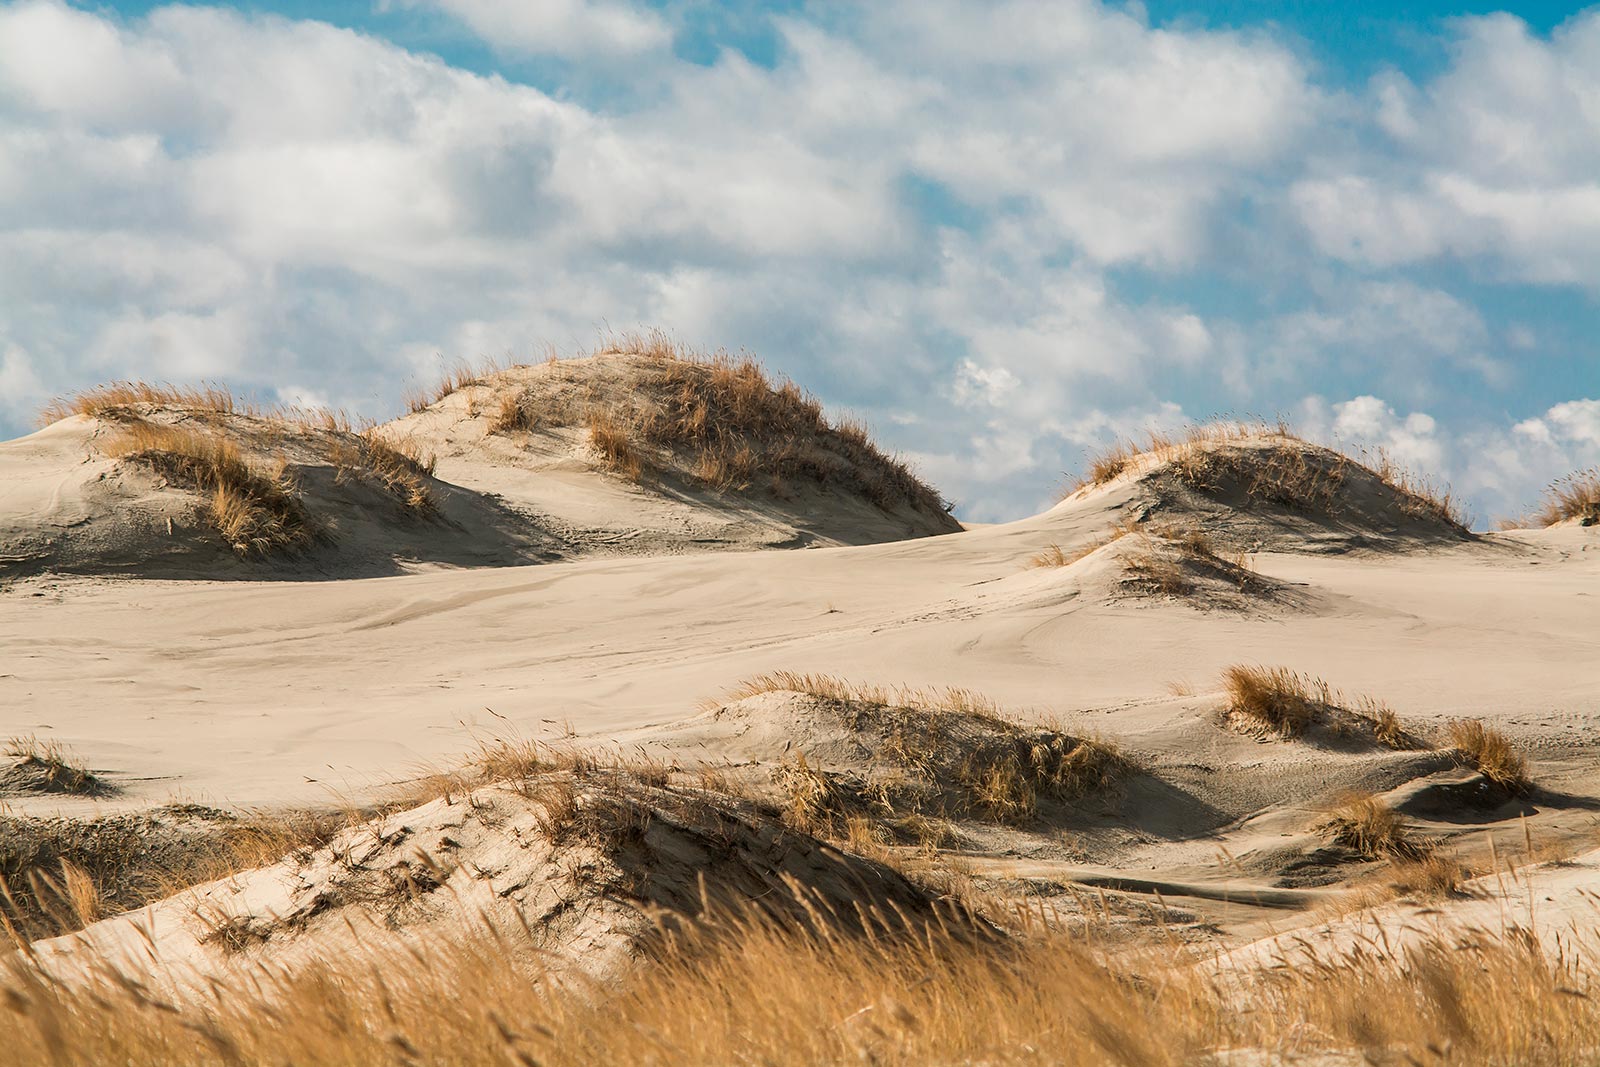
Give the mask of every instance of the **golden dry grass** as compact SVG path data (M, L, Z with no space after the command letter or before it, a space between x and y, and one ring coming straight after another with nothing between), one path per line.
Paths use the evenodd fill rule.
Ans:
M435 470L435 456L423 457L411 442L392 441L369 431L363 434L335 437L327 446L327 458L336 469L336 479L342 481L352 478L363 478L383 487L409 513L426 516L436 513L438 506L430 482Z
M1533 783L1526 757L1505 734L1486 725L1481 720L1464 719L1451 722L1447 730L1448 739L1459 754L1463 762L1479 771L1486 779L1510 793L1521 794L1528 792Z
M91 388L51 402L40 411L39 422L47 424L76 414L116 421L137 421L157 409L193 416L214 423L217 416L236 416L261 420L279 427L349 433L359 429L350 415L344 411L324 408L306 408L280 404L261 404L242 399L222 384L210 383L194 386L138 381L116 381Z
M7 963L0 985L9 1020L0 1063L78 1067L112 1062L147 1067L207 1063L244 1067L290 1064L509 1065L760 1064L777 1067L861 1062L892 1067L950 1064L1169 1067L1206 1063L1227 1049L1232 1063L1309 1062L1320 1052L1341 1062L1552 1067L1590 1063L1600 1035L1591 948L1559 954L1533 951L1523 939L1490 937L1426 940L1401 954L1376 944L1256 975L1217 975L1169 950L1111 956L1074 937L1046 935L997 947L933 929L920 938L828 936L769 921L716 916L668 941L652 961L613 982L552 981L536 963L524 933L499 933L425 945L406 956L353 955L286 972L258 969L241 960L238 974L191 1000L103 966L71 986L46 979L21 956Z
M740 492L759 487L783 498L797 485L844 488L886 509L905 504L927 511L950 510L938 494L916 477L905 462L878 449L863 424L848 417L830 422L818 401L793 382L771 376L756 359L719 352L707 354L680 345L659 331L616 335L603 343L596 356L631 356L642 368L638 382L620 396L594 382L568 394L526 388L501 396L490 419L490 432L508 434L576 425L591 428L603 425L606 457L625 452L632 458L613 469L635 479L673 470L711 489Z
M1305 440L1284 421L1248 423L1220 420L1191 426L1176 434L1152 431L1144 442L1120 439L1090 458L1085 475L1070 491L1102 485L1128 471L1149 471L1165 466L1191 487L1215 492L1229 483L1240 486L1248 498L1293 509L1325 511L1335 508L1352 463L1369 472L1394 493L1403 514L1465 529L1466 516L1449 490L1401 467L1384 449L1356 460L1336 451L1323 455L1308 449ZM1248 450L1228 446L1251 444L1261 446Z
M1542 506L1533 519L1538 526L1549 526L1564 521L1574 520L1585 526L1600 524L1600 468L1592 468L1568 475L1552 484L1546 489Z
M1221 679L1227 699L1225 714L1230 723L1247 731L1288 738L1300 737L1313 727L1323 728L1335 737L1370 736L1375 743L1397 750L1413 750L1427 747L1386 703L1368 696L1348 698L1321 679L1286 668L1239 664L1226 668Z
M634 446L627 427L609 414L599 411L590 414L587 426L588 442L599 455L607 468L632 481L638 481L643 471L643 464Z
M318 536L316 527L281 462L274 470L261 470L247 461L238 446L218 432L153 423L140 419L126 424L100 446L106 454L145 466L177 485L197 491L206 498L209 518L226 543L241 555L258 555L306 546Z
M799 692L840 706L847 722L865 738L875 738L878 755L897 768L895 775L850 781L809 765L801 755L779 775L788 787L792 822L808 832L837 836L850 819L870 817L888 822L898 831L906 831L909 820L925 829L950 817L972 816L991 822L1024 823L1036 817L1041 800L1070 801L1107 793L1132 767L1115 745L1098 737L1076 737L1051 727L1028 729L1010 721L993 700L965 688L923 689L853 683L828 675L776 672L747 680L726 695L732 701L768 692Z
M97 417L119 417L143 408L160 407L192 412L221 414L256 413L258 409L243 403L229 390L219 385L181 386L133 381L114 381L53 401L41 411L40 422L49 423L74 415Z
M1385 803L1370 794L1351 794L1337 801L1316 824L1315 829L1327 835L1336 843L1350 849L1367 858L1398 858L1420 862L1432 851L1426 844L1417 840L1397 813Z
M796 692L835 702L853 702L883 706L895 706L982 717L997 720L1001 719L1001 707L990 698L971 689L958 687L916 687L853 682L833 675L779 670L748 678L726 691L722 701L734 701L770 692ZM707 706L715 708L719 702L712 701Z
M1428 900L1439 900L1459 895L1465 882L1471 877L1471 872L1454 856L1435 848L1415 858L1395 857L1392 863L1390 886L1396 893Z
M4 755L14 761L11 773L6 776L17 781L21 787L32 791L91 795L104 791L106 785L63 746L56 741L42 741L32 735L12 738L5 746Z
M0 815L0 921L15 942L56 935L82 927L100 916L139 908L197 884L274 862L285 856L324 843L334 832L365 813L286 812L233 815L180 807L137 813L120 813L90 819L34 818Z
M1235 665L1224 670L1222 681L1228 698L1228 710L1230 714L1265 731L1288 737L1299 737L1315 722L1324 717L1331 698L1325 683L1282 667Z

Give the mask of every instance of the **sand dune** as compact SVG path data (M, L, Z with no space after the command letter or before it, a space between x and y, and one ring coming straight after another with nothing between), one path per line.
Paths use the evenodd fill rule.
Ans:
M122 574L172 578L331 579L398 574L425 568L507 566L580 558L871 543L953 532L960 528L936 494L899 461L879 453L860 426L826 419L819 404L790 384L771 382L754 363L700 358L666 347L642 352L618 352L507 370L466 382L403 419L357 431L340 414L252 409L223 391L120 385L89 392L59 407L62 418L34 435L0 445L0 579L36 573Z
M1590 851L1600 799L1600 537L1583 525L1473 535L1417 487L1286 435L1210 434L1132 457L1037 517L938 536L938 515L853 501L817 511L810 497L661 489L684 474L664 449L660 484L644 490L573 462L584 446L567 427L488 433L483 408L504 382L463 387L384 430L437 450L440 499L458 491L561 534L555 553L636 522L635 557L466 566L361 580L184 582L45 572L11 581L0 595L0 698L9 731L77 752L103 787L94 799L15 787L4 799L14 818L148 811L176 801L236 809L372 804L407 778L415 789L497 740L597 751L660 768L658 783L629 786L640 835L657 834L654 889L614 886L568 914L562 871L598 862L552 844L541 804L505 785L475 784L455 798L382 815L336 843L157 905L149 917L159 949L210 974L239 957L290 964L336 950L353 931L437 930L484 915L522 916L545 949L610 961L628 958L664 909L690 915L694 873L724 869L701 856L706 828L671 814L696 789L742 820L726 876L749 897L785 870L838 903L882 860L899 869L886 898L915 910L947 895L1034 900L1136 937L1157 923L1165 936L1235 954L1240 966L1270 966L1294 931L1315 929L1317 945L1348 946L1363 922L1404 924L1422 906L1480 922L1488 899L1464 892L1422 905L1405 866L1425 856L1475 867ZM86 473L8 483L8 523L22 511L96 531L107 513L93 493L131 491L84 448L103 427L78 419L4 447L10 462ZM1303 690L1293 719L1253 718L1226 680L1235 665L1277 668ZM1474 719L1530 756L1533 785L1504 784L1463 752L1448 727ZM1339 803L1353 794L1394 815L1405 835L1368 849L1338 826ZM804 525L811 550L686 552L701 533L721 547L790 544ZM122 917L80 935L103 948L132 944L134 920ZM1539 881L1575 899L1592 856ZM83 955L71 938L49 946L64 961ZM804 854L825 857L828 869L787 867ZM517 388L551 387L529 371ZM154 517L168 498L147 488ZM1570 901L1562 921L1588 922Z

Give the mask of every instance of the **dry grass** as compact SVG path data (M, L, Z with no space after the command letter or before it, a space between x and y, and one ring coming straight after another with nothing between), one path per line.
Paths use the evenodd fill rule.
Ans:
M1033 568L1052 568L1066 566L1082 557L1082 554L1067 555L1057 544L1052 543L1038 553L1028 559L1026 566Z
M40 740L33 736L12 738L7 744L3 754L15 761L13 767L0 777L0 785L36 792L94 795L107 791L107 786L57 742Z
M607 468L632 481L638 481L643 473L644 466L634 446L627 427L609 414L597 411L590 415L587 426L588 442L599 455Z
M352 955L285 972L253 968L248 962L201 997L174 999L163 983L135 980L105 965L77 985L54 983L20 957L7 963L0 987L9 1018L0 1064L56 1065L225 1063L237 1067L290 1064L529 1065L760 1063L772 1067L850 1063L898 1067L945 1064L1165 1067L1212 1062L1214 1053L1230 1049L1229 1062L1310 1062L1319 1052L1343 1062L1549 1067L1589 1063L1600 1040L1600 1005L1587 942L1580 951L1543 954L1516 937L1426 940L1401 953L1376 944L1256 975L1217 975L1171 951L1112 956L1072 936L1048 936L1005 946L976 944L933 928L921 937L838 937L773 921L714 916L666 941L651 962L609 984L554 981L535 963L525 934L494 934L420 946L409 956Z
M1428 900L1439 900L1460 895L1464 884L1472 875L1457 858L1442 851L1431 850L1416 858L1396 858L1392 866L1391 887L1395 892Z
M1342 799L1332 806L1314 828L1329 836L1334 842L1368 858L1395 858L1421 862L1432 850L1428 845L1415 839L1398 814L1386 804L1370 794L1353 794Z
M1231 724L1252 733L1289 738L1300 737L1313 728L1321 728L1336 738L1370 737L1374 743L1397 750L1412 750L1426 747L1386 703L1367 696L1348 698L1321 679L1282 667L1235 665L1225 669L1221 680L1228 700L1224 714Z
M485 360L476 366L460 360L442 372L439 378L431 388L415 384L409 385L403 392L402 401L408 412L415 414L424 410L458 391L472 386L484 384L485 379L504 369L504 364L495 360Z
M1511 794L1526 794L1532 786L1532 779L1526 758L1506 735L1475 720L1455 720L1449 724L1447 732L1450 743L1458 751L1461 761L1474 768L1491 782Z
M276 861L287 854L319 845L357 816L352 813L266 813L237 817L214 811L180 806L140 813L125 813L90 819L0 817L0 922L17 942L76 930L99 916L141 908L187 887Z
M242 399L220 383L186 386L138 381L117 381L98 386L51 402L40 412L39 422L47 424L72 415L82 415L114 421L140 421L154 410L179 413L213 423L221 416L236 416L264 421L280 428L350 433L359 429L348 413L338 410L277 404L261 404Z
M1559 522L1573 520L1584 526L1600 525L1600 466L1571 474L1551 484L1546 490L1543 504L1533 520L1538 526L1550 526Z
M120 418L154 406L196 413L229 414L241 413L256 414L257 409L240 401L227 389L219 385L209 384L196 387L129 381L116 381L92 388L70 396L54 400L41 411L40 422L47 424L73 415Z
M344 481L353 477L369 480L383 487L409 513L425 517L435 514L438 506L430 484L436 463L435 456L423 457L413 444L403 441L390 441L371 432L363 434L337 437L329 444L327 455L336 472L336 480Z
M1341 453L1313 450L1285 421L1249 423L1221 420L1192 426L1177 434L1151 432L1144 443L1120 439L1090 459L1085 475L1070 492L1104 484L1128 471L1150 471L1165 466L1190 487L1214 493L1236 486L1248 499L1293 509L1327 512L1335 509L1352 465L1360 466L1395 493L1402 513L1464 530L1467 518L1449 491L1399 466L1385 450L1355 460ZM1250 444L1255 448L1228 447Z
M862 424L848 418L830 422L819 401L788 380L772 378L752 357L694 352L655 331L611 338L603 344L598 356L630 356L640 369L637 383L620 393L597 381L564 393L530 387L502 397L490 421L491 431L504 434L577 425L589 428L592 443L596 424L603 426L606 456L625 452L633 458L612 468L635 478L671 471L719 491L746 491L759 486L780 497L789 495L792 485L834 486L858 493L884 509L906 504L927 511L948 511L947 504L900 460L879 450Z
M180 486L197 491L207 497L209 520L227 543L240 555L259 555L307 546L317 537L317 530L283 464L269 471L254 467L232 441L215 432L136 420L129 423L102 445L106 454L140 464Z
M846 724L896 770L890 775L837 775L809 765L802 756L780 772L795 825L810 832L837 836L850 819L872 817L925 840L927 828L952 817L975 817L989 822L1024 823L1035 818L1042 800L1065 802L1108 793L1132 766L1113 744L1098 738L1075 737L1052 727L1027 729L1006 718L993 700L965 688L923 689L851 683L832 676L777 672L748 680L729 692L727 699L736 700L768 692L799 692L834 705Z
M1324 717L1331 702L1331 695L1326 683L1282 667L1270 668L1259 666L1234 665L1224 671L1223 682L1228 698L1228 711L1231 716L1263 731L1286 737L1298 737Z
M958 687L913 687L854 682L831 675L780 670L751 677L728 689L721 701L733 701L772 692L797 692L828 701L913 708L925 711L974 716L1002 722L1001 707L989 697L970 689ZM720 701L711 701L707 707L714 708L720 705Z

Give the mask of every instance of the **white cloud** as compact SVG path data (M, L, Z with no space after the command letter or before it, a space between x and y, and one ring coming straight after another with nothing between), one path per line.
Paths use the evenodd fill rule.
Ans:
M508 2L504 0L397 0L406 6L433 6L458 18L495 49L537 55L631 55L665 47L671 42L672 32L665 20L642 5L602 0L533 0L529 2Z
M602 326L664 325L692 342L750 347L834 402L870 413L984 518L1016 513L1105 435L1182 421L1183 409L1302 394L1319 375L1360 382L1332 395L1377 394L1420 407L1426 386L1459 369L1504 382L1497 344L1530 345L1459 297L1397 272L1362 281L1328 270L1302 236L1365 268L1446 254L1536 258L1557 278L1591 264L1587 194L1595 169L1581 124L1547 145L1517 134L1527 116L1584 118L1567 105L1590 76L1578 21L1552 42L1516 38L1518 71L1559 74L1512 93L1513 74L1464 45L1445 77L1422 85L1389 78L1366 101L1333 101L1311 85L1297 51L1268 36L1152 27L1135 6L938 1L809 9L770 21L779 49L770 69L728 51L706 66L673 58L674 24L642 3L430 1L502 52L558 56L580 85L629 73L627 98L599 104L465 71L370 36L314 22L177 5L125 20L45 0L0 1L0 343L4 380L62 392L108 376L227 377L264 395L353 401L382 415L409 376L430 377L442 361L592 344ZM1426 457L1450 433L1363 397L1325 415ZM1230 317L1161 287L1235 271L1264 298L1264 321ZM1335 136L1344 154L1317 148L1340 123L1385 131L1390 158ZM1458 35L1470 44L1510 25L1466 22ZM1539 417L1553 438L1570 430L1550 412ZM13 398L0 430L25 425ZM1474 76L1506 83L1474 98ZM1483 157L1457 158L1463 138Z
M1323 173L1301 179L1291 190L1290 199L1320 251L1353 263L1385 268L1444 256L1485 257L1512 276L1526 281L1600 286L1600 87L1600 8L1570 18L1546 39L1535 38L1521 20L1506 14L1455 20L1452 62L1444 74L1421 86L1394 72L1374 80L1370 102L1374 124L1388 142L1382 149L1322 164Z

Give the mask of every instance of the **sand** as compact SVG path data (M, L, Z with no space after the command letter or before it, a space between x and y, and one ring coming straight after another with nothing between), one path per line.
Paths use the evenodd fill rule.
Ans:
M1075 494L1047 512L1021 521L870 545L773 535L770 522L744 547L728 534L709 555L657 541L654 554L474 567L413 560L403 575L305 580L174 580L50 572L14 578L0 590L0 732L59 742L78 754L115 792L94 800L18 792L3 799L13 814L88 816L182 801L238 809L362 803L394 781L452 765L485 740L531 738L649 753L672 762L771 768L784 755L691 725L741 680L769 671L816 672L867 683L967 687L997 701L1013 719L1113 741L1138 769L1117 791L1044 827L967 826L963 868L995 887L1059 894L1086 887L1161 905L1236 944L1318 922L1350 883L1382 878L1381 865L1330 853L1311 827L1330 800L1357 787L1386 796L1426 832L1470 853L1490 834L1513 850L1530 824L1540 849L1592 848L1600 772L1600 532L1576 526L1475 536L1401 514L1378 486L1351 483L1355 501L1336 522L1173 493L1161 470L1140 470ZM1440 790L1469 787L1474 777L1443 752L1338 747L1244 735L1221 724L1220 673L1234 663L1282 665L1388 702L1419 735L1437 738L1449 719L1477 717L1509 734L1532 755L1540 793L1459 810L1437 803ZM459 419L437 412L411 420L442 443L438 477L526 512L537 493L569 529L666 528L668 504L637 510L638 493L552 464L531 470L464 444ZM51 483L51 476L0 478L7 521L45 513L58 525L106 520L87 478ZM1119 525L1138 520L1204 525L1236 570L1189 562L1138 534L1103 545ZM82 427L60 425L0 448L6 463L54 469L82 450ZM1128 567L1153 551L1188 568L1181 595L1154 586ZM1030 558L1052 547L1083 558L1065 567L1029 567ZM702 521L728 531L729 513L700 511Z

